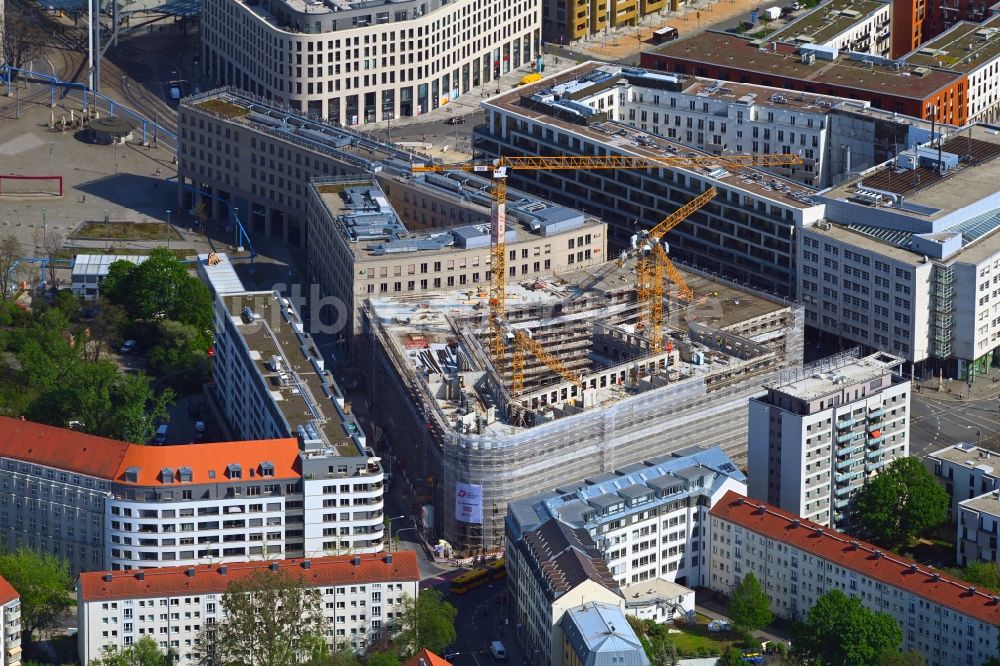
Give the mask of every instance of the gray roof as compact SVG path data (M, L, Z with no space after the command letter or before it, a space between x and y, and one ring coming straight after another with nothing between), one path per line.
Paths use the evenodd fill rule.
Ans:
M622 498L616 493L609 493L611 492L594 497L588 498L588 501L592 504L604 508L616 505L622 503Z
M647 496L653 492L651 488L645 485L639 484L633 484L619 490L618 494L627 499L635 499Z
M649 666L649 662L641 643L629 624L620 608L612 604L600 602L591 602L570 609L564 614L560 623L567 641L583 666Z
M143 263L149 257L144 255L131 255L79 254L75 257L71 275L94 275L103 277L107 275L110 265L117 261L127 261L136 265Z

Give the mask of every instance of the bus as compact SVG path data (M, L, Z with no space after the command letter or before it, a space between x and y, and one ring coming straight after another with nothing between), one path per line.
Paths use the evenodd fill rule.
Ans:
M487 569L474 569L460 575L451 581L450 591L455 594L463 594L468 591L483 585L489 581L489 574Z
M504 579L507 576L504 558L500 558L487 564L486 569L489 573L489 577L491 581L496 581Z
M659 44L679 38L679 33L677 29L669 26L666 26L652 32L652 40L654 44Z

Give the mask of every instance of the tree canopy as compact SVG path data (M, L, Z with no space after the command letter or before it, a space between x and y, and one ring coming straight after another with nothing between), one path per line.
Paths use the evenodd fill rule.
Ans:
M148 635L144 635L131 645L125 646L115 646L109 645L105 647L100 658L89 661L89 666L173 666L175 654L172 649L165 653L161 651L155 639Z
M889 652L898 652L902 639L902 632L895 619L888 614L869 611L858 599L849 597L839 590L835 589L821 596L814 607L810 610L805 621L796 632L793 649L797 655L810 662L824 666L856 666L860 664L878 664L881 656Z
M972 560L967 563L965 567L948 569L947 572L961 579L974 584L978 587L986 588L1000 593L1000 564L994 561L988 562L977 560Z
M907 457L894 460L885 470L865 485L858 494L855 501L858 523L863 534L873 541L889 548L895 548L908 543L918 536L944 523L947 519L949 500L947 493L934 479L917 458Z
M402 612L398 615L400 632L397 641L402 656L407 657L412 656L423 647L441 655L445 648L456 640L455 619L457 612L454 606L443 600L440 592L431 589L421 592L416 600L404 596Z
M188 274L187 269L169 250L159 248L152 250L146 261L137 265L123 260L111 263L107 276L101 284L101 293L112 302L121 305L132 319L145 320L167 318L195 327L199 330L209 330L212 326L211 296L207 287L196 278Z
M735 630L749 640L753 633L771 622L773 617L769 598L760 582L756 578L753 573L748 573L734 589L730 599L729 608L730 616Z
M0 575L20 594L21 625L27 643L34 631L46 631L55 627L60 616L68 609L75 606L73 595L73 582L68 561L53 555L38 553L26 548L20 548L14 552L0 555Z
M263 571L231 583L223 596L222 605L225 611L225 619L218 623L206 626L199 641L201 649L215 662L235 666L289 666L306 663L321 663L329 657L324 636L325 625L321 607L321 595L318 589L304 586L302 577L287 571Z

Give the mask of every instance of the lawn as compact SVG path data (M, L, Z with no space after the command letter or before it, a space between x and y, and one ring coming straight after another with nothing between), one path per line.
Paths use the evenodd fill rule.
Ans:
M83 222L69 237L73 239L79 239L100 240L104 239L117 240L146 241L169 240L179 240L182 238L173 227L168 228L166 224L161 222L147 222L143 223L131 222L110 222L106 224L102 222Z
M248 115L249 110L245 108L221 99L210 99L194 105L210 112L229 118L234 118Z
M74 260L77 254L98 254L121 255L146 255L150 254L151 250L142 248L116 248L112 246L107 248L83 248L65 247L60 249L56 255L55 259ZM186 260L195 256L195 251L190 249L176 249L170 248L170 253L181 260Z
M709 632L708 627L709 618L699 613L696 623L676 623L675 628L679 633L670 632L669 637L676 645L679 653L683 655L705 654L706 651L714 649L718 650L718 654L722 654L731 647L738 647L740 643L739 637L734 632Z

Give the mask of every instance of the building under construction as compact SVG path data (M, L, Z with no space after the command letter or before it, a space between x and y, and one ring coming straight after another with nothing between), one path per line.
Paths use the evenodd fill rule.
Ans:
M405 475L419 503L433 508L424 512L426 529L464 553L501 548L506 502L573 481L597 476L696 445L719 446L739 464L746 464L747 399L788 369L802 365L802 310L797 306L685 271L682 275L695 296L689 303L678 299L679 290L669 285L664 296L663 338L658 346L651 342L648 302L638 299L633 258L555 278L507 285L507 350L498 361L491 358L487 297L482 290L368 300L364 308L364 343L372 347L360 356L371 359L369 381L376 390L375 415L392 450L396 470Z

